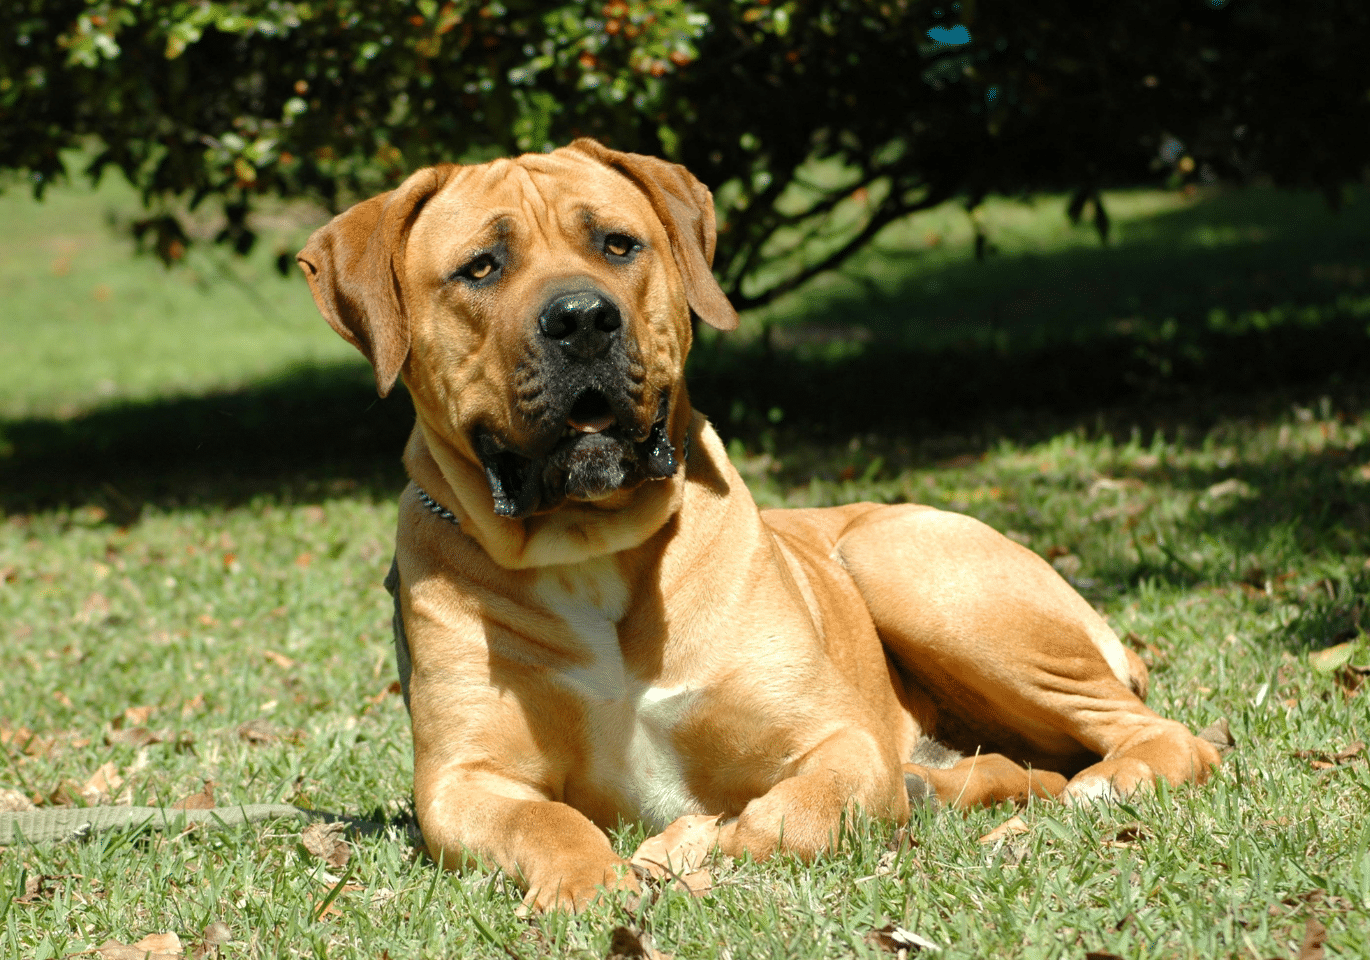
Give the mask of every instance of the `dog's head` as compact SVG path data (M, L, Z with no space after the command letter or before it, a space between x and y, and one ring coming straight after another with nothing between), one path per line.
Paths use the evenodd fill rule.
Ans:
M682 377L693 315L722 330L737 326L736 314L710 271L716 234L710 191L683 168L654 158L610 150L588 139L566 148L473 166L446 165L419 170L395 190L358 204L316 231L298 257L323 317L370 360L382 396L403 375L425 432L483 471L495 515L518 519L573 503L603 502L677 470L690 414Z

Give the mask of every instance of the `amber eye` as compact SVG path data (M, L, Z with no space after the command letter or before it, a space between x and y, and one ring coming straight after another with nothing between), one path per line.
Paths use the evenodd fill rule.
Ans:
M605 238L604 245L605 252L615 257L626 257L636 249L639 245L637 241L630 237L622 234L610 234Z
M479 256L461 271L463 275L472 280L482 280L489 276L496 269L497 263L489 254Z

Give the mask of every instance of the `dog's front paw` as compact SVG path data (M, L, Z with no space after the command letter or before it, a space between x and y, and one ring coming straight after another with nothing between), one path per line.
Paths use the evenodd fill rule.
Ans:
M569 870L547 879L529 883L528 890L523 900L525 911L547 912L554 910L581 912L597 899L605 895L626 894L630 899L629 910L637 910L636 898L641 894L641 886L634 870L627 862L619 861L607 866L588 866L575 870Z
M721 816L688 815L679 818L666 827L662 832L645 840L631 858L631 863L657 877L672 875L680 877L697 870L711 857L719 842Z

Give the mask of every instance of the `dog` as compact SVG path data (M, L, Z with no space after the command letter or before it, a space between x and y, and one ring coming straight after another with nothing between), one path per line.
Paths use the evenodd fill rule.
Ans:
M923 506L861 503L826 509L759 510L707 419L692 409L682 373L695 322L733 330L739 318L711 272L717 230L711 192L680 165L580 140L550 153L418 170L394 190L355 205L316 231L298 257L323 318L370 361L382 397L402 378L415 406L392 572L397 658L413 732L415 810L429 854L444 867L492 864L516 879L534 909L581 908L606 891L639 891L641 879L611 847L605 829L635 819L653 831L643 848L654 863L692 864L705 852L813 858L833 848L844 820L858 810L883 821L905 822L913 797L964 806L1032 796L1077 802L1124 797L1157 782L1203 782L1220 760L1214 747L1145 707L1147 670L1090 606L1042 558L972 518ZM938 743L958 753L934 763Z

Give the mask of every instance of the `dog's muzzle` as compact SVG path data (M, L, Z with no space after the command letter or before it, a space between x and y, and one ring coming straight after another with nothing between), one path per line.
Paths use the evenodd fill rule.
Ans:
M565 500L595 502L643 481L673 476L679 463L666 427L671 409L670 390L649 398L645 384L647 372L620 308L607 294L591 288L554 292L539 311L525 353L527 360L516 373L512 384L514 437L478 427L473 441L492 491L494 513L516 519L555 508Z

